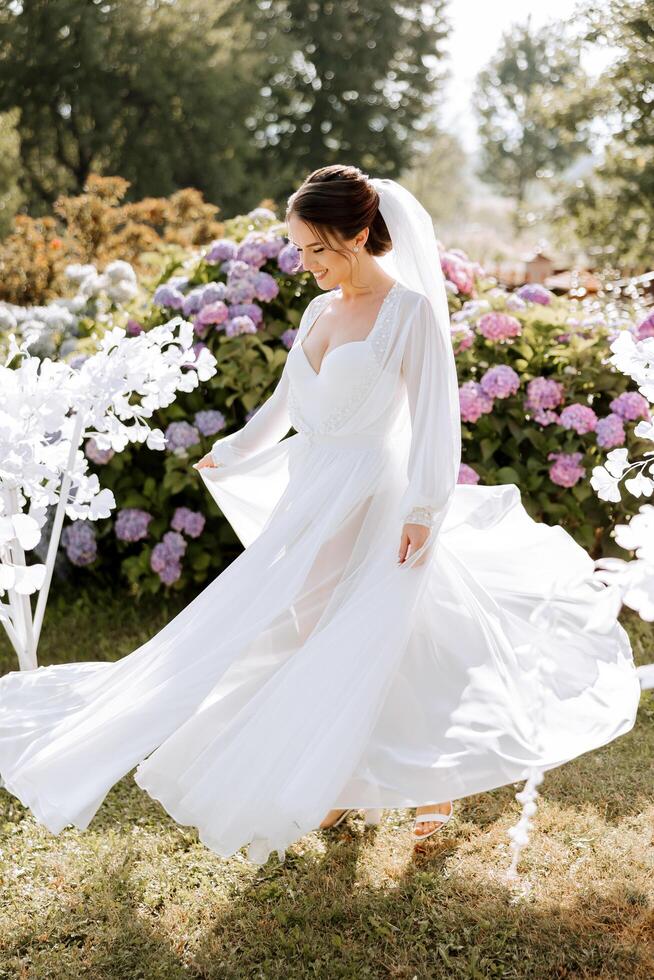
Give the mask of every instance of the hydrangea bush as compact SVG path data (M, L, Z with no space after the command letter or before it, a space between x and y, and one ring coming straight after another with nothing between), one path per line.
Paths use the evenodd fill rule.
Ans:
M556 296L540 284L527 284L511 294L483 274L476 276L474 289L466 296L450 292L452 336L459 374L464 461L459 480L468 483L514 483L520 488L525 506L535 519L564 526L594 557L618 553L611 532L616 516L608 501L598 500L589 484L590 473L609 449L630 444L638 452L637 420L649 418L649 404L642 394L629 388L631 382L610 363L610 344L624 330L637 339L650 335L653 319L640 295L623 304L604 296L573 299Z
M237 539L206 494L192 464L207 453L217 434L239 428L250 418L277 382L303 310L318 288L300 270L300 258L273 212L263 207L225 223L223 236L200 248L165 257L157 280L139 285L128 264L118 259L99 272L94 265L72 266L65 271L76 292L72 299L56 301L45 308L18 308L0 304L0 347L4 322L19 330L25 321L43 321L38 344L40 352L79 364L94 348L99 333L119 321L131 337L181 316L192 325L196 354L206 348L217 360L217 373L199 389L181 395L155 420L165 434L166 452L156 455L137 445L115 452L87 439L84 453L116 498L118 510L109 520L68 528L61 540L71 563L114 576L118 564L137 593L203 582L220 568L228 548L238 549ZM623 330L639 338L654 335L654 315L648 315L640 296L622 304L611 298L560 299L540 284L529 284L509 293L460 250L439 245L439 258L445 275L452 319L452 339L459 371L463 444L462 483L516 483L527 508L536 519L565 526L594 557L617 553L610 532L615 522L611 502L598 500L587 480L607 449L628 444L638 451L635 422L649 417L647 402L608 361L609 343Z

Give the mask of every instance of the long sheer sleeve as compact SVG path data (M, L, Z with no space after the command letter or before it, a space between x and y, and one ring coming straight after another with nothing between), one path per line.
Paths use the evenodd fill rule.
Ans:
M215 441L210 450L211 457L217 466L228 465L248 457L278 443L288 432L292 425L288 410L289 384L287 365L285 364L279 381L272 393L241 429ZM312 315L318 297L314 297L304 309L291 349L301 340L306 322Z
M405 380L411 419L411 438L407 469L408 485L402 501L402 511L405 523L417 523L432 528L432 536L436 535L446 515L458 477L461 450L458 388L452 350L444 349L445 340L437 325L432 307L426 297L421 297L408 328L401 369Z
M211 457L216 465L228 465L248 457L278 443L288 432L292 425L288 412L288 403L289 381L287 371L285 367L278 383L272 393L242 428L214 442L211 448Z

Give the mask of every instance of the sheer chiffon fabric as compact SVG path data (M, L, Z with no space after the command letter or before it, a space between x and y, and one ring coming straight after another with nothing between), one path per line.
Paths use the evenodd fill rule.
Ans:
M632 729L641 693L626 632L614 619L602 632L585 626L606 588L591 580L593 561L564 530L531 520L515 486L458 486L451 395L444 383L445 353L426 296L397 281L384 300L369 337L330 349L316 372L301 343L333 294L322 294L308 304L276 390L241 430L216 441L212 451L217 467L199 470L205 486L246 547L240 555L157 635L118 662L70 664L11 672L0 679L0 773L7 787L55 834L69 823L85 829L113 784L136 765L135 780L180 823L197 827L201 841L225 858L246 844L249 859L260 864L317 827L330 807L404 807L459 798L525 778L531 765L553 768ZM401 527L410 518L431 528L426 545L397 564ZM546 625L534 616L544 597L551 599Z

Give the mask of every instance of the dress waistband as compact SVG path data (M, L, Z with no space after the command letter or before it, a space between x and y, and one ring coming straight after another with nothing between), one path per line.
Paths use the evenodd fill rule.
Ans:
M300 439L310 445L325 445L337 448L371 448L380 447L389 442L390 436L388 432L378 433L356 432L351 433L303 431L298 433Z

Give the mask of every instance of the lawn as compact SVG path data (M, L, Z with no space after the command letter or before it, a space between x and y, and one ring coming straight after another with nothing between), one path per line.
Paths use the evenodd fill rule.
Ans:
M627 736L545 775L533 835L521 861L522 880L513 886L502 878L510 859L507 832L519 813L514 786L463 799L445 830L415 849L410 839L411 811L386 811L381 826L367 829L359 815L332 832L312 832L290 849L284 866L273 856L264 868L249 864L241 853L225 861L198 842L194 828L180 827L133 782L131 773L113 788L85 833L69 828L56 837L37 824L13 796L0 789L0 978L145 980L187 978L397 978L413 980L432 978L648 978L654 977L654 695L649 691L642 699L637 725ZM159 630L190 598L180 596L167 608L156 598L138 606L119 597L99 607L91 597L58 596L45 617L40 663L123 657ZM625 609L620 619L630 635L638 663L653 660L654 628ZM5 636L0 639L0 672L15 668Z

